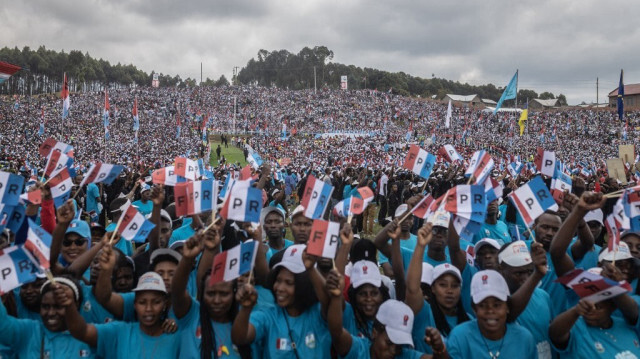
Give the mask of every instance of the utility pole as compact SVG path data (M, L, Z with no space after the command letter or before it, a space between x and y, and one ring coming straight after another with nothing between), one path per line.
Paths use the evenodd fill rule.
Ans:
M316 66L313 67L314 71L314 94L317 93L316 77Z
M240 67L236 66L233 69L233 77L232 82L235 87L237 84L237 80L238 68Z
M596 107L598 107L599 103L599 79L597 76L596 85Z
M201 78L200 85L202 85L203 79L203 65L201 61Z

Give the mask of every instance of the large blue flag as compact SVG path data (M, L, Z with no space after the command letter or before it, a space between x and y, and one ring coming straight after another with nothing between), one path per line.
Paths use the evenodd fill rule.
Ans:
M515 99L516 97L517 91L518 75L518 71L516 71L516 72L512 78L508 85L505 89L497 104L493 114L496 114L497 112L501 107L504 100Z

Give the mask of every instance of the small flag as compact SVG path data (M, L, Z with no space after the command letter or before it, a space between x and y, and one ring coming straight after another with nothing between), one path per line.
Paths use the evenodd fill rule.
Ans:
M308 175L307 181L300 204L305 208L304 215L311 219L318 219L322 217L330 200L334 187L317 179L312 175Z
M524 164L520 162L512 162L507 166L507 170L508 170L510 175L515 178L516 177L519 175L524 167Z
M251 167L252 167L257 170L262 165L263 161L259 155L255 152L251 153L250 152L247 156L247 161Z
M556 164L556 159L555 152L551 151L546 151L542 148L540 146L537 150L537 154L534 162L537 168L540 172L542 174L549 177L553 177L555 172Z
M564 192L567 191L571 192L572 186L572 180L570 176L564 173L556 173L556 176L553 177L551 183L551 193L553 197L557 203L562 203L564 199Z
M57 208L64 204L70 197L71 191L73 184L72 178L70 176L68 169L65 167L59 172L48 180L55 207Z
M440 149L439 154L441 154L447 161L452 163L456 161L458 161L462 162L463 160L462 156L461 156L453 146L446 144L448 145L443 145Z
M218 196L218 182L212 179L206 180L183 183L178 183L174 188L174 198L177 216L183 216L196 214L208 211L216 208Z
M50 234L41 227L28 218L29 229L28 229L26 242L24 244L24 249L28 250L35 258L39 265L40 269L44 270L49 269L50 265L49 259L50 257L50 249L52 238Z
M65 143L56 140L52 138L48 138L39 146L39 154L43 157L47 157L52 150L58 150L64 154L68 155L69 157L73 158L73 147Z
M416 174L426 179L429 177L433 169L436 159L436 157L416 145L411 145L409 152L408 152L404 162L403 167L410 170Z
M104 164L99 162L95 162L97 163L92 164L88 172L80 184L81 188L84 184L95 183L99 183L101 182L107 185L111 184L118 176L122 171L125 168L121 165Z
M199 168L197 163L198 162L184 157L176 157L174 166L176 175L180 176L192 181L196 180L197 177L199 177Z
M223 206L219 214L225 219L243 222L252 222L256 223L260 222L260 214L263 205L262 190L251 186L247 183L240 182L236 182L234 186L230 189L230 193Z
M12 233L16 234L21 228L25 218L26 207L22 205L17 205L12 208L12 211L8 218L8 222L5 228L9 229ZM22 244L24 241L24 239L20 240L16 237L16 244ZM4 211L2 211L2 215L4 218ZM3 205L0 204L0 206L5 206Z
M609 252L617 252L618 250L621 235L622 223L617 220L615 214L611 214L606 218L605 225L608 235L608 241L607 243Z
M156 226L152 222L147 220L144 215L139 212L136 207L131 204L128 200L121 208L123 214L120 225L116 229L117 231L124 239L140 243L144 243L151 231Z
M339 241L340 223L325 221L317 218L313 223L307 246L307 253L313 255L326 258L334 258L335 256Z
M220 253L215 256L212 266L210 281L210 285L224 281L231 281L251 271L254 265L259 243L253 240L249 240L238 245L226 251Z
M472 220L478 222L483 222L485 218L487 205L484 186L478 185L459 185L447 191L445 201L444 209L449 212L463 218Z
M429 194L428 194L417 204L411 210L414 216L418 217L419 218L426 219L430 213L429 208L433 201L434 201L433 197Z
M510 194L509 197L527 225L531 226L537 217L544 213L547 209L557 210L558 206L540 176L537 176Z
M0 278L0 295L3 295L24 284L34 281L36 278L37 269L24 250L21 246L12 246L0 251L0 270L2 274Z
M36 205L41 204L42 200L42 191L39 189L24 193L20 196L20 202L24 203L28 203Z
M52 150L47 158L47 162L44 173L46 177L50 177L55 175L60 172L64 168L71 170L73 167L73 159L70 157L57 150Z
M352 196L345 199L341 201L335 205L332 211L335 216L343 217L347 218L350 213L351 215L350 207L351 209L351 200L356 198Z
M174 166L169 166L152 171L152 183L157 184L162 184L168 186L174 186L178 183L186 182L188 180L183 177L176 174L174 170Z
M497 199L502 198L504 189L503 183L496 180L497 179L489 178L485 182L485 189L486 203L488 204Z
M370 202L374 200L374 193L370 188L365 186L357 189L358 194L360 197L356 196L352 196L350 202L349 212L357 215L363 213L366 208Z
M488 152L484 150L480 150L475 152L471 159L468 167L465 173L465 176L471 176L475 179L473 183L480 184L484 184L484 182L491 172L494 166L494 161Z
M3 203L7 205L14 206L18 204L21 194L23 190L24 182L24 177L10 173L6 172L0 171L0 203Z

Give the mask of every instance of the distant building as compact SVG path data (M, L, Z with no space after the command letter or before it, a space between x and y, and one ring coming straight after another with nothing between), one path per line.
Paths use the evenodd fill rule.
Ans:
M459 106L463 105L470 106L468 105L474 106L483 104L479 96L475 94L471 95L462 95L448 94L444 96L443 101L447 103L450 99L453 104Z
M529 101L528 108L531 110L542 110L556 108L560 107L560 103L558 99L550 99L546 100L538 99L533 99Z
M496 107L497 106L497 102L490 99L483 99L485 98L481 99L481 102L486 106Z
M629 84L624 86L624 109L640 109L640 84ZM609 106L617 109L617 104L618 88L615 89L608 94L609 100Z

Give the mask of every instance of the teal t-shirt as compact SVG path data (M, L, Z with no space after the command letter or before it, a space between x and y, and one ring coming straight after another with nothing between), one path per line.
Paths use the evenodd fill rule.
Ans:
M88 213L95 211L97 216L100 214L97 204L98 204L96 198L100 198L100 194L98 186L94 183L87 184L86 201L85 207Z
M348 332L354 336L361 338L366 338L370 337L373 327L373 320L366 320L366 329L367 333L363 333L361 329L358 326L353 308L350 303L345 303L345 307L343 313L343 326Z
M146 335L140 328L140 323L130 323L115 321L108 323L95 325L98 335L97 355L104 358L112 358L161 359L174 359L180 357L180 342L183 334L181 327L175 334L163 334L154 337Z
M132 203L132 205L136 206L139 212L145 216L151 214L153 209L153 202L149 200L144 203L143 204L142 200L137 200Z
M122 237L114 247L119 249L120 250L127 256L131 257L133 254L133 247L130 241L126 240ZM116 225L117 223L112 222L106 227L106 231L108 232L112 232L116 229Z
M588 326L582 317L577 320L570 332L570 337L567 346L564 350L557 349L561 357L570 359L577 358L622 358L626 359L631 358L640 358L640 347L638 334L634 327L627 325L624 319L612 316L613 324L611 328L605 329Z
M371 343L368 339L355 336L352 333L352 345L348 353L341 358L348 359L371 359L370 351ZM407 346L403 346L401 355L394 357L400 359L416 359L422 357L422 353L412 349Z
M447 340L447 349L451 359L467 358L482 359L493 359L490 352L495 356L498 351L500 358L537 358L537 352L533 337L529 331L518 324L508 323L505 335L502 339L495 341L484 338L480 332L476 319L457 325L452 331Z
M536 287L524 311L518 317L516 322L528 330L532 334L536 347L539 359L549 359L558 355L552 349L552 345L548 333L549 326L554 317L553 308L549 295L542 289Z
M174 242L182 240L186 240L188 239L195 234L195 230L192 228L190 224L186 225L184 225L176 230L172 232L172 234L169 241L168 247L170 247Z
M491 224L483 223L480 229L473 237L473 242L474 244L484 238L488 238L495 239L501 246L512 241L507 225L503 221L498 220L495 224Z
M83 302L79 310L80 313L87 323L100 324L106 323L115 320L115 316L112 314L97 301L92 291L92 286L80 282L81 289L83 293ZM128 295L130 296L122 296L125 301L124 306L124 318L134 318L135 316L133 302L134 296Z
M331 354L331 339L326 322L321 315L320 304L315 304L297 317L290 317L284 308L276 307L258 311L253 310L250 317L250 324L254 326L256 334L255 341L264 343L265 358L296 358L291 342L295 343L299 358L329 358Z

